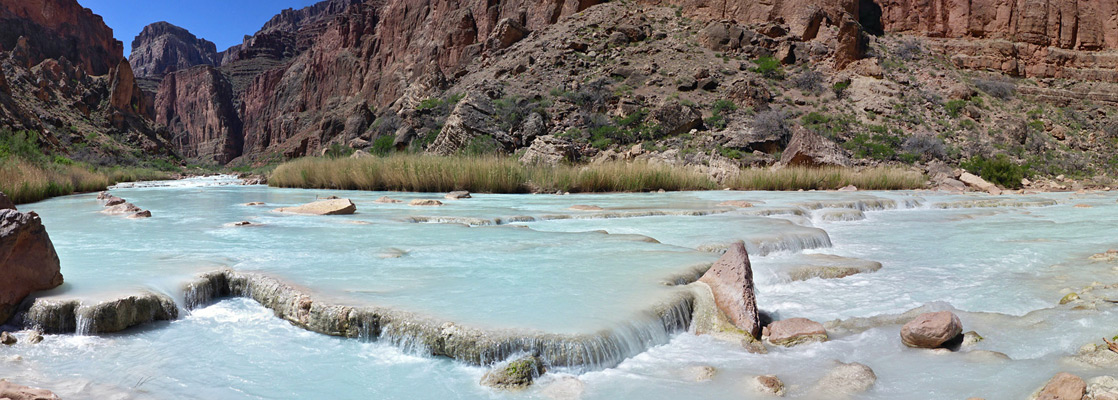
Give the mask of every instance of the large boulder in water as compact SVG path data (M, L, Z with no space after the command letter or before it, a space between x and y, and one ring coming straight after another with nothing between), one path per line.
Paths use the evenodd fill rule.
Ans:
M962 333L962 326L958 316L948 311L939 311L941 312L925 313L921 314L903 326L900 333L902 341L906 346L918 348L937 348L943 346L947 342L954 339Z
M35 388L14 384L4 380L0 380L0 399L17 400L59 400L58 396L48 390Z
M35 291L51 289L63 284L59 258L42 222L38 215L33 212L22 213L12 209L2 209L0 213L0 278L0 323L6 321L25 297Z
M355 205L350 199L331 199L318 201L295 207L287 207L274 209L275 212L291 213L313 215L345 215L352 214L357 210Z
M786 320L774 321L763 329L765 339L774 345L784 346L789 347L804 343L821 342L828 340L828 336L826 331L822 324L805 318L791 318Z
M1078 376L1064 372L1060 372L1050 379L1046 385L1038 391L1028 398L1031 400L1079 400L1083 399L1087 388L1086 382Z
M713 265L699 280L709 286L713 295L717 307L735 326L757 339L761 334L761 327L755 298L752 269L744 243L739 241L731 245L723 256L716 261Z

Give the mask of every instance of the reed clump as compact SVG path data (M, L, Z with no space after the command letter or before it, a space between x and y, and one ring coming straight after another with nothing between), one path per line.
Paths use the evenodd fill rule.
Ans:
M486 193L575 192L619 192L709 190L727 187L744 190L785 190L836 189L849 185L870 190L889 190L922 188L926 183L922 174L894 168L875 168L858 171L851 169L827 168L742 169L736 176L720 183L693 169L641 162L610 162L597 164L548 166L524 165L509 157L491 156L458 156L442 157L411 154L398 154L384 157L344 158L302 158L279 165L269 177L269 184L277 187L385 191L443 192L458 190Z
M142 168L115 167L106 169L96 169L84 164L39 163L28 161L18 157L13 157L0 160L0 191L7 195L16 204L30 203L53 197L78 193L104 190L109 186L119 182L142 180L167 179L171 175L166 172Z

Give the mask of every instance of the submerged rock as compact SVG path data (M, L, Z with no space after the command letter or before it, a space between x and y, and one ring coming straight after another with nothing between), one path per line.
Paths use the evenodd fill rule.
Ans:
M531 385L533 381L546 371L541 361L535 356L526 356L502 365L498 365L486 373L481 380L481 384L487 386L502 389L510 390L523 389Z
M828 340L828 335L822 324L803 318L791 318L785 320L775 321L764 328L764 336L771 344L788 347L806 343L819 342L823 342Z
M350 199L328 199L314 202L295 207L287 207L274 209L275 212L302 214L311 215L347 215L352 214L357 210L355 205Z
M960 320L955 314L948 311L939 311L941 312L923 313L904 325L901 330L900 335L903 343L908 347L923 348L937 348L954 339L962 333L962 326Z
M743 242L739 241L730 245L725 254L715 262L712 267L698 280L709 286L718 309L738 328L756 338L760 337L761 329L754 291L753 275L748 255Z
M104 199L100 200L105 207L110 207L120 205L127 202L122 198L110 195Z
M16 344L18 341L15 335L14 335L9 332L5 331L0 333L0 344L4 345L8 345L8 346Z
M415 199L409 202L409 206L441 206L444 204L440 201L431 199Z
M776 395L774 396L783 397L786 393L785 385L781 379L774 375L762 375L754 377L750 381L750 386L756 391L763 394Z
M556 400L575 400L580 399L585 388L585 384L575 376L562 376L554 379L540 390L540 394L546 398Z
M961 345L965 347L968 346L972 346L985 339L975 331L968 331L963 334L963 339Z
M131 203L124 203L111 206L107 207L101 211L102 214L113 215L129 215L137 213L143 211L143 210Z
M712 380L717 373L717 369L715 367L707 365L700 365L696 366L691 366L684 369L683 374L687 380L695 382L703 382Z
M132 219L139 219L148 218L152 217L152 216L151 212L147 210L143 210L135 213L127 217L127 218Z
M1050 379L1046 385L1030 396L1029 400L1082 400L1085 393L1087 386L1085 381L1081 377L1064 372L1060 372Z
M752 203L746 201L736 200L730 200L728 201L724 201L718 204L718 206L732 207L743 208L748 208L753 207Z
M262 206L266 204L263 202L250 202L242 204L245 206Z
M793 281L800 281L814 278L829 279L837 279L861 273L869 273L878 271L882 268L882 264L878 262L825 254L808 254L803 256L814 265L799 266L788 269L788 278Z
M8 320L24 298L33 292L55 288L63 283L63 277L60 271L60 263L57 253L49 236L38 215L34 212L22 213L13 209L2 209L0 213L0 325Z
M375 201L376 203L389 204L395 204L402 203L403 201L396 199L389 198L388 196L382 196Z
M856 363L839 363L839 365L829 371L815 386L814 392L820 394L825 394L829 396L840 395L850 395L863 392L871 388L875 383L877 379L876 375L872 369L864 364Z
M49 390L36 388L14 384L5 380L0 380L0 399L17 400L59 400L59 397Z
M454 191L445 195L445 198L453 200L466 199L471 198L471 194L467 191Z
M601 211L605 210L601 207L593 205L574 205L568 208L571 210L582 211Z
M1070 357L1070 361L1092 367L1101 368L1118 368L1118 352L1112 351L1106 344L1100 345L1091 343L1080 347L1077 355Z
M44 340L42 333L36 330L32 330L28 332L25 338L25 341L30 344L38 344Z

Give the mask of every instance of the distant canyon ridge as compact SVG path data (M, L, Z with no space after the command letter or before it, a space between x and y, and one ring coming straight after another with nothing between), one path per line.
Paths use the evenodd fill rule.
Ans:
M482 87L485 80L515 79L516 69L495 75L492 70L516 43L532 35L542 35L565 18L599 5L597 0L328 0L303 9L282 11L239 45L220 51L212 43L166 21L150 24L132 42L129 58L102 19L73 0L0 0L0 124L9 128L39 131L49 145L80 152L82 145L101 148L99 157L129 157L129 149L219 164L254 164L320 153L331 144L367 143L389 134L397 148L422 138L415 114L423 102L452 88ZM628 12L640 14L642 7L671 7L700 25L723 22L730 26L760 27L767 39L754 39L761 48L770 43L778 57L784 40L810 49L812 41L821 43L830 67L840 71L860 59L876 57L865 45L869 37L896 34L923 37L929 47L946 55L957 68L993 71L1020 78L1054 78L1107 83L1118 83L1118 2L1110 0L776 0L637 0ZM566 127L555 120L543 122L539 134L555 134ZM730 47L745 36L731 29L724 45ZM657 35L651 31L623 39L627 42ZM551 47L574 46L578 44L552 42ZM531 57L530 68L544 55ZM526 148L531 138L517 144Z

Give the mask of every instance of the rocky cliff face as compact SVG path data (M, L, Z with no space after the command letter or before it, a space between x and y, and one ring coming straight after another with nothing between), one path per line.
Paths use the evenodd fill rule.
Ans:
M199 65L207 65L216 66L218 61L216 47L213 43L196 37L186 30L166 22L158 22L145 27L132 43L132 50L129 59L136 77L153 78L160 78L167 73Z
M223 164L241 155L242 147L241 123L233 101L233 89L227 78L213 66L204 65L169 73L164 77L155 100L155 117L158 124L165 126L172 134L172 142L182 157L208 160Z
M137 88L132 69L122 55L122 45L99 17L73 0L0 0L0 76L0 128L32 131L37 134L41 146L75 159L100 164L133 163L137 161L134 150L149 154L169 155L170 147L151 122L151 100Z

